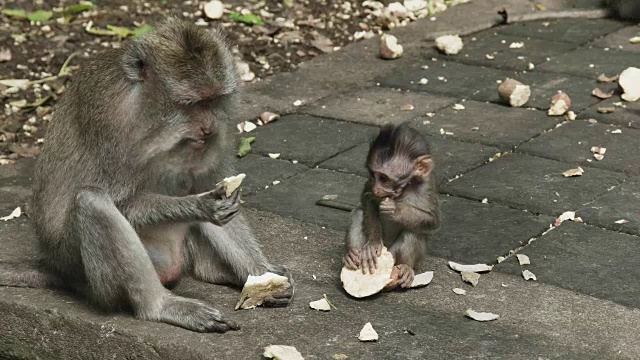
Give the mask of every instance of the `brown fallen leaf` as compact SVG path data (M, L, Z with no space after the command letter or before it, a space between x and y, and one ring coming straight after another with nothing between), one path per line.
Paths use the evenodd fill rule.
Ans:
M592 96L593 95L600 99L607 99L612 97L614 92L612 89L611 91L606 93L604 92L599 88L594 88L592 92Z
M606 83L613 82L617 81L619 76L617 75L616 75L612 77L608 77L603 73L604 74L600 74L597 79L598 82L604 82Z

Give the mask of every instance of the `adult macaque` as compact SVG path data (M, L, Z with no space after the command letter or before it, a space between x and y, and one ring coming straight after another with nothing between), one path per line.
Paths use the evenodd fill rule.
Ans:
M351 268L361 268L364 273L374 273L376 268L376 257L379 256L384 244L393 255L395 260L394 280L386 288L409 288L414 278L414 267L424 255L427 237L440 225L440 216L434 172L434 163L428 141L417 131L403 124L399 126L389 125L383 127L371 147L367 159L367 165L370 175L361 196L361 207L352 212L350 228L346 236L346 253L344 257L344 264Z
M79 73L58 106L37 166L33 200L33 217L46 268L93 302L107 309L130 308L138 318L169 323L199 332L225 332L239 327L214 308L200 301L174 295L164 287L175 283L186 270L198 279L215 284L243 285L249 275L260 275L268 271L289 276L286 268L272 265L265 257L240 210L238 189L228 197L217 183L225 177L237 174L233 167L233 137L227 133L229 117L238 93L240 83L232 56L224 37L218 30L209 30L172 18L149 34L131 39L120 48L96 58ZM292 298L292 291L267 298L266 306L286 306Z

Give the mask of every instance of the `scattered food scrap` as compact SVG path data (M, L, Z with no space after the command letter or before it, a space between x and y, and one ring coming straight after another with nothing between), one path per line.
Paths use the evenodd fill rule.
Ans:
M495 56L493 55L487 54L485 55L486 59L490 60L494 60L495 58Z
M617 224L625 224L629 223L629 221L625 219L621 219L614 222Z
M480 201L482 202L480 203L487 204L489 203L488 198L484 198Z
M461 38L457 35L444 35L436 38L435 42L437 49L444 53L448 55L453 55L457 54L462 50L463 46L463 42Z
M618 75L612 76L614 77L609 77L604 74L600 74L597 79L598 82L601 82L608 83L617 81L619 77Z
M453 110L454 110L461 111L459 110L463 110L466 108L461 104L456 103L455 105L454 103Z
M598 112L603 114L612 113L616 110L615 107L598 107L597 110Z
M265 348L263 354L264 357L277 360L304 360L301 353L293 346L279 345L271 345L266 347Z
M498 92L501 99L508 104L513 107L518 107L522 106L527 103L530 97L531 93L530 87L518 81L513 79L508 78L502 82L498 88Z
M450 268L456 271L461 272L465 271L466 272L484 272L491 271L493 267L494 266L484 264L464 265L449 261L448 264Z
M592 152L595 159L599 161L603 159L606 152L606 148L598 146L595 146L591 148L591 152Z
M279 153L269 153L268 156L272 159L277 159L279 158L281 154Z
M621 134L622 132L622 130L621 129L617 129L612 131L611 130L611 134Z
M582 220L580 217L576 217L575 215L575 211L566 211L557 218L556 218L554 222L554 226L559 226L562 222L567 221L582 222Z
M630 37L629 42L632 44L640 44L640 36L635 36L631 38Z
M466 290L459 288L453 288L452 290L455 294L460 295L466 295Z
M571 100L567 93L559 92L553 96L550 108L547 115L554 116L559 116L564 114L568 111L571 106Z
M454 135L454 133L449 131L445 131L442 127L440 130L440 134L443 135Z
M266 297L285 291L291 287L291 285L287 277L268 272L259 276L254 276L250 275L245 283L241 293L240 298L235 307L236 310L241 309L251 309L263 304Z
M519 265L528 265L530 264L530 260L528 256L523 254L516 254L517 259L519 263Z
M614 91L612 90L606 93L604 92L599 88L594 88L594 89L591 94L600 99L607 99L612 97L614 93Z
M517 49L525 47L524 46L524 42L512 42L509 46L509 48L513 49Z
M18 207L14 209L8 216L0 217L0 220L5 221L11 220L19 217L22 215L22 211L20 207Z
M396 59L402 56L403 52L403 48L402 45L398 44L398 40L395 36L387 34L382 34L380 41L380 57L384 59Z
M530 280L537 281L536 275L532 273L532 272L528 270L524 270L522 273L523 278L526 280Z
M373 341L377 341L378 339L378 335L376 331L373 328L370 322L367 322L362 329L359 334L358 339L363 342Z
M428 79L424 78L421 78L418 83L418 84L422 85L426 85L428 83Z
M225 193L227 197L231 196L231 195L241 184L245 178L247 174L242 173L235 176L228 177L222 180L222 184L225 190Z
M630 102L634 102L640 99L640 68L633 67L629 67L622 72L619 77L618 82L620 86L624 92L621 96L623 100Z
M375 274L364 274L361 269L350 269L345 266L342 270L340 276L345 291L356 298L360 298L370 296L379 292L392 281L391 276L394 265L393 255L383 246L381 254L377 259L377 264Z
M302 105L304 103L300 100L295 100L297 101L294 101L293 105L297 107Z
M255 124L249 121L243 121L237 125L239 132L250 132L256 129L257 127Z
M212 19L218 19L222 18L224 10L224 7L221 1L214 0L209 2L205 3L203 7L203 10L207 18Z
M487 312L477 312L471 309L469 309L463 314L466 316L474 320L482 322L495 320L499 318L499 315Z
M310 302L309 304L310 308L321 311L330 311L331 309L331 305L330 307L329 303L326 298L324 298L319 300Z
M498 256L497 258L497 262L500 263L504 262L507 259L503 256Z
M461 277L463 281L468 283L472 285L473 287L477 286L478 282L479 282L480 274L474 272L462 271L461 273Z
M414 279L410 287L413 288L422 287L427 285L432 281L433 277L433 271L428 271L417 275L415 275Z
M571 121L576 120L577 116L574 111L571 111L571 110L567 112L566 117L567 119Z
M261 122L264 124L267 124L278 119L280 116L280 115L275 113L269 112L262 112L259 117Z
M566 177L572 177L579 176L583 175L584 171L583 168L580 167L576 168L570 169L562 173L563 176Z
M415 106L411 104L405 104L400 107L401 112L402 111L411 111L415 109Z

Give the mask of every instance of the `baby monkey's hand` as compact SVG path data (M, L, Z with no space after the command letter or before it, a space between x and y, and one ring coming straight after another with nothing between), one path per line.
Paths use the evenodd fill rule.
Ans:
M397 209L396 202L390 198L385 198L381 203L380 201L379 210L380 214L387 217L391 217L395 215Z

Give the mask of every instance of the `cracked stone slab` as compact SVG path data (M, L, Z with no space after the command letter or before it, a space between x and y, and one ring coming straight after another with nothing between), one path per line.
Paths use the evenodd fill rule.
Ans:
M455 110L451 107L439 111L431 118L426 117L412 122L413 126L421 132L431 135L493 146L503 149L509 149L555 126L560 117L549 117L545 112L486 103L475 101L460 102L466 108L462 110ZM441 129L446 132L450 132L454 135L442 135Z
M242 184L242 191L244 195L252 193L263 189L267 186L271 186L273 181L286 179L309 169L307 166L300 164L294 164L289 161L277 159L272 159L268 157L253 154L249 154L238 161L236 169L238 173L244 173L248 174Z
M480 202L449 196L440 196L441 210L443 214L443 223L440 229L432 238L427 241L427 253L431 256L437 256L448 260L467 264L484 263L491 264L496 262L497 257L508 254L510 250L523 245L531 238L538 236L547 229L553 220L548 216L538 216L525 212L490 203L486 204Z
M496 148L482 145L466 143L426 135L431 143L436 166L435 170L438 183L442 183L460 174L464 173L485 163L500 150ZM324 162L319 165L322 168L345 172L359 175L363 177L368 177L368 172L366 168L366 157L368 153L370 145L369 143L364 143Z
M379 126L385 123L400 123L409 121L426 113L435 111L454 102L454 98L444 96L374 87L372 88L361 89L351 93L342 94L321 100L300 111L312 115L349 121L353 122ZM414 109L410 111L401 110L401 107L408 104L414 105Z
M322 169L313 169L283 181L277 185L271 186L267 189L246 197L244 206L255 208L259 210L268 211L279 215L309 222L328 227L344 230L348 227L349 219L349 213L345 211L319 206L314 203L326 195L338 195L337 201L349 204L359 204L359 197L366 179L359 176Z
M640 308L640 289L637 285L637 279L640 275L640 268L636 265L639 256L638 237L610 231L578 223L566 222L521 250L531 259L531 264L521 268L512 258L498 265L493 269L518 275L525 267L536 275L538 283L550 284L591 296L612 301L629 307Z
M620 129L620 126L601 124L592 124L586 121L577 120L563 124L562 126L542 135L519 147L518 150L530 154L584 166L601 168L636 175L640 174L640 130L623 128L621 134L615 134L611 132ZM604 159L600 161L595 160L590 150L592 146L601 146L607 149ZM585 176L589 176L589 169L585 169Z
M632 234L640 236L640 212L637 210L640 203L640 177L634 177L626 181L621 185L613 189L606 194L598 198L587 207L576 213L579 216L589 223L613 230ZM620 220L627 220L628 222L623 224L615 223Z
M292 114L285 116L274 122L258 128L245 136L255 136L256 140L252 145L253 152L266 155L270 153L281 153L280 159L296 160L309 166L313 166L354 146L371 139L377 134L378 128L303 115Z
M497 28L496 31L503 34L507 34L520 37L524 41L527 37L552 41L565 42L577 45L585 44L595 39L613 32L627 25L626 23L608 19L555 19L551 20L534 21L517 23Z
M526 38L498 33L493 29L489 29L463 38L464 46L461 52L455 55L449 55L439 54L439 57L449 61L455 61L468 64L504 69L516 70L520 71L528 69L529 63L538 64L546 61L546 57L554 57L573 49L574 47L566 43L530 38ZM510 45L516 42L521 42L525 45L521 48L510 48ZM487 55L493 56L493 59L488 59Z
M640 129L640 101L632 102L623 101L617 94L611 98L603 101L593 106L578 114L578 119L588 119L592 118L601 122L623 126ZM597 111L598 107L614 107L616 110L612 113L608 113L604 114ZM616 106L613 103L620 103L624 105L624 107Z
M380 86L422 92L442 94L459 97L467 97L486 88L497 88L497 81L514 75L513 71L490 68L446 61L436 58L436 61L426 59L398 69L389 75L381 76L376 78ZM422 78L426 78L429 82L424 85L418 83ZM428 70L421 68L421 66L429 66Z
M636 36L640 36L640 25L626 27L594 41L591 44L598 47L607 48L617 49L630 52L636 53L640 53L640 44L633 44L629 42L629 39Z
M604 72L607 76L617 75L630 66L638 66L638 54L627 52L614 49L606 50L602 48L592 47L582 47L575 50L553 58L549 61L536 67L540 71L559 73L563 73L595 79Z
M600 100L591 94L591 90L597 86L604 91L614 88L617 84L607 84L597 83L596 78L590 79L564 74L550 73L535 71L516 74L512 78L530 86L531 92L531 96L529 100L522 108L534 108L547 111L550 106L552 96L561 91L569 95L572 101L571 110L577 113L592 105L597 104ZM495 86L482 89L476 94L471 96L472 99L480 101L487 101L498 104L504 105L504 102L500 99L497 91L499 84L495 84Z
M488 197L489 202L495 202L519 209L528 210L535 213L557 215L565 211L578 210L624 180L624 175L606 170L598 169L589 169L590 176L570 177L563 177L561 173L576 165L568 163L535 157L522 154L510 154L481 167L443 186L442 191L457 196L481 200Z

